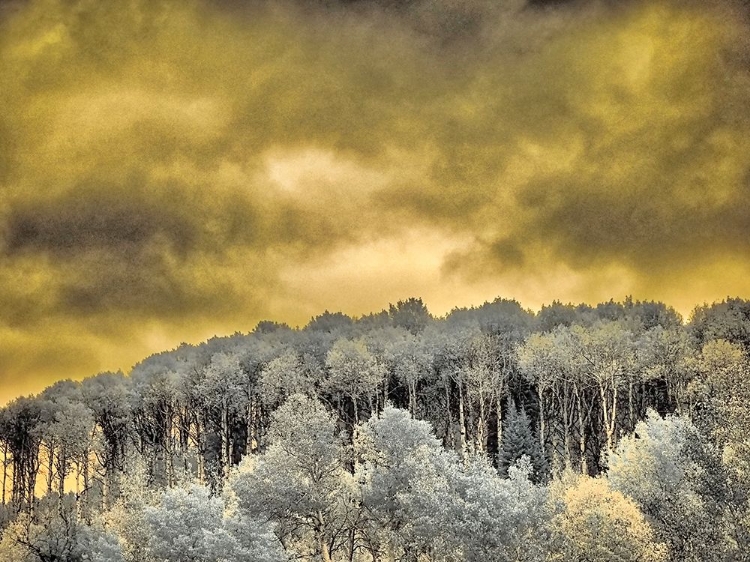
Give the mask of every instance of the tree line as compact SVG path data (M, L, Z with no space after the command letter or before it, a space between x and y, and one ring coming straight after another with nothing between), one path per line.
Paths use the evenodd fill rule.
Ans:
M434 319L420 299L411 298L359 319L325 311L301 329L261 321L253 332L187 345L146 358L128 373L102 373L79 382L60 381L35 396L18 398L0 410L0 444L3 454L3 539L0 550L24 560L274 560L291 556L327 560L665 560L742 559L750 525L750 444L745 434L750 427L750 302L736 298L697 307L686 324L673 309L660 302L611 301L594 306L553 303L534 313L512 300L500 299ZM609 521L599 538L579 536L582 518ZM612 544L596 557L569 558L575 548L600 548L605 535ZM192 555L171 553L176 544L199 549Z

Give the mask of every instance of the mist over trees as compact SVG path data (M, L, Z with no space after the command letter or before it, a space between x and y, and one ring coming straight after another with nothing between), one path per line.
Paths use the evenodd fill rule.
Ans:
M309 560L336 561L658 561L749 560L750 533L750 302L736 298L697 307L687 322L662 302L611 301L594 306L553 303L533 314L514 300L498 299L478 307L455 309L441 319L433 317L420 299L411 298L359 319L325 311L299 330L267 320L250 333L214 339L147 357L127 373L102 373L79 382L60 381L35 396L17 398L0 410L0 445L3 460L1 561L34 562L201 562Z

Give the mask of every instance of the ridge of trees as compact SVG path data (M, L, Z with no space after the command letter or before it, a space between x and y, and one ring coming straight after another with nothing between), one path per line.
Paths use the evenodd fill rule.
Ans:
M535 314L514 301L500 298L477 307L455 309L442 318L433 318L420 298L411 298L359 319L325 311L300 330L265 320L254 331L187 345L143 359L130 373L102 373L79 382L59 381L36 396L18 398L0 410L0 443L3 465L1 560L68 561L89 560L282 560L289 556L313 560L518 560L578 559L582 543L602 552L590 560L744 559L740 548L750 537L750 361L750 302L738 298L696 307L687 324L667 304L626 299L593 306L551 303ZM578 536L582 522L595 522L614 545L607 551L591 536ZM458 526L444 510L468 509L465 522L492 530L496 538ZM503 532L482 517L500 518L499 510L521 511ZM171 552L175 544L191 545L191 555ZM535 532L547 538L534 547L528 535ZM619 512L594 505L594 500L610 502ZM710 538L699 544L690 536L700 531ZM467 542L466 533L483 539Z

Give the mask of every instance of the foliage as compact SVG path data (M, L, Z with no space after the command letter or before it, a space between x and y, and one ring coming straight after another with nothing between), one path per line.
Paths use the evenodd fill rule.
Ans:
M551 497L558 510L552 521L555 550L551 556L551 560L585 560L589 562L658 562L667 560L666 549L663 544L654 541L654 532L635 502L611 487L606 479L568 474L552 486Z
M316 559L356 562L595 559L745 560L744 547L750 540L750 374L745 337L745 301L734 299L697 309L688 326L664 303L613 300L594 306L553 303L534 315L514 301L500 298L474 308L455 309L444 318L432 318L421 299L408 299L361 319L327 311L301 330L265 322L254 331L177 348L145 359L129 373L103 373L80 382L60 381L37 396L19 398L0 409L0 451L3 460L1 560L107 560L131 562Z
M693 561L723 558L725 554L724 524L729 522L724 518L728 497L726 481L718 454L689 421L677 416L662 418L652 410L645 421L638 424L633 435L623 438L617 448L608 457L607 479L613 488L633 498L653 523L657 538L669 546L670 556L680 560Z
M533 469L530 475L533 481L538 482L545 480L547 476L548 468L547 462L543 454L538 437L533 433L530 420L522 406L520 412L509 398L506 410L506 417L498 459L498 469L502 475L508 475L509 469L516 465L516 462L525 456L530 460Z
M240 517L230 518L224 516L224 504L221 498L211 496L208 488L194 484L184 488L176 488L165 491L158 505L146 508L145 517L149 531L149 552L153 558L162 562L279 562L286 559L279 545L274 539L269 530Z

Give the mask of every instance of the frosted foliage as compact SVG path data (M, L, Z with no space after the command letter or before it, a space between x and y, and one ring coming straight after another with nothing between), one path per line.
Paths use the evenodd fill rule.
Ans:
M688 468L688 460L683 458L682 453L688 433L695 431L686 420L676 417L664 419L654 412L650 411L646 422L639 422L633 435L622 438L615 452L608 456L608 478L613 487L632 497L640 499L644 502L651 502L680 494L690 494L690 490L685 489L685 472Z
M445 474L449 464L449 457L433 434L428 423L411 419L408 412L387 406L380 416L373 417L359 428L355 448L361 463L358 467L356 477L362 485L363 506L369 517L368 537L378 548L393 557L403 556L407 552L423 552L431 550L448 556L451 548L439 530L446 517L448 484Z
M363 505L371 519L373 540L394 559L418 552L430 560L461 560L481 562L487 560L530 561L543 560L543 540L547 518L546 489L535 486L527 479L532 469L528 458L521 459L519 465L511 468L511 479L502 479L483 456L471 456L461 463L455 454L445 451L432 433L428 423L411 419L407 411L387 407L380 417L373 418L361 427L356 445L359 456L363 461L357 472L358 480L363 483Z
M717 456L689 420L674 415L663 419L652 410L645 421L638 424L633 435L623 438L616 450L608 456L609 467L607 477L613 488L633 498L654 523L658 538L669 545L671 556L684 560L695 561L721 557L723 545L722 513L718 503L725 492Z
M291 456L293 461L302 466L309 460L335 464L341 452L342 442L336 434L336 425L335 418L327 412L320 402L301 395L294 395L286 401L284 405L274 412L269 433L271 444L269 452L276 450L281 451Z
M424 335L417 336L405 331L397 332L398 337L394 335L390 341L386 340L383 355L397 379L413 389L422 379L426 379L433 370L434 352Z
M30 519L25 514L4 529L0 546L0 562L125 562L118 540L115 536L101 528L89 526L77 520L74 513L51 511L45 511Z
M436 453L442 450L441 442L435 437L431 426L428 422L413 419L407 411L390 406L386 406L381 414L373 417L361 426L358 432L355 444L357 451L363 458L374 466L397 468L410 453L421 447Z
M223 500L217 497L211 497L208 488L194 484L186 488L176 488L166 491L159 506L146 508L145 515L150 531L149 548L151 556L160 562L269 562L284 559L268 530L263 530L261 526L238 517L225 518Z
M119 538L126 562L149 562L147 551L150 534L150 530L145 518L145 507L157 505L160 500L160 494L148 485L148 469L143 458L138 456L134 456L126 459L125 472L119 477L119 484L121 495L109 511L103 514L104 522Z
M88 559L92 562L124 562L124 558L121 546L117 537L111 533L100 529L90 528L84 529L85 542L88 544ZM86 556L82 559L87 560Z
M293 551L312 556L324 549L335 548L338 536L342 531L352 500L353 479L343 468L344 447L336 432L334 419L318 401L295 394L275 413L270 431L271 443L265 454L252 461L245 460L230 481L229 487L242 517L263 518L274 522L276 535Z
M90 443L90 436L94 423L90 412L83 404L70 401L66 398L60 398L57 402L52 421L46 426L46 433L55 444L70 455L81 454Z
M0 410L0 454L5 456L0 522L0 562L488 562L661 562L748 561L750 538L750 365L747 341L712 340L694 324L665 323L629 300L596 307L552 305L527 322L508 322L497 301L477 309L456 309L443 319L394 315L394 309L361 320L327 313L302 330L264 325L251 334L236 334L152 356L136 366L130 375L105 373L81 383L63 380L34 397L19 398ZM675 413L662 419L655 411Z
M456 540L461 542L465 561L480 562L486 560L540 562L544 560L547 546L549 513L546 488L536 486L528 479L533 470L528 457L522 457L509 471L509 479L500 478L485 458L477 456L460 465L450 473L452 493L454 500L453 516L448 523Z
M326 384L330 389L342 391L352 398L362 397L374 393L378 386L382 381L385 374L385 368L369 350L363 340L351 341L343 338L337 340L330 349L326 357L326 366L328 370L328 377Z
M268 363L262 370L260 381L260 391L264 402L271 405L277 404L292 395L298 393L303 394L314 390L313 373L304 365L297 354L293 350L288 350Z
M223 404L231 410L239 408L244 374L238 356L232 353L221 352L213 355L210 362L205 369L205 376L199 386L199 390L207 398Z
M210 547L216 540L212 535L221 528L223 507L220 498L210 498L207 489L195 486L188 489L171 489L165 493L159 506L146 508L145 513L147 522L151 531L150 550L155 557L169 562L188 561L218 560Z
M716 443L724 449L724 456L727 463L735 472L737 478L750 490L750 442L747 431L750 426L750 361L741 347L723 340L718 340L705 343L695 363L696 377L689 389L701 407L698 424L709 432Z
M591 562L659 562L667 560L665 546L654 541L653 530L635 503L620 492L613 490L606 479L570 475L553 485L552 496L560 512L553 518L553 534L556 550L550 559L559 561L584 560Z
M33 559L30 551L23 545L19 542L19 538L24 537L24 520L19 519L11 523L3 530L0 542L0 561L6 562L32 562Z

